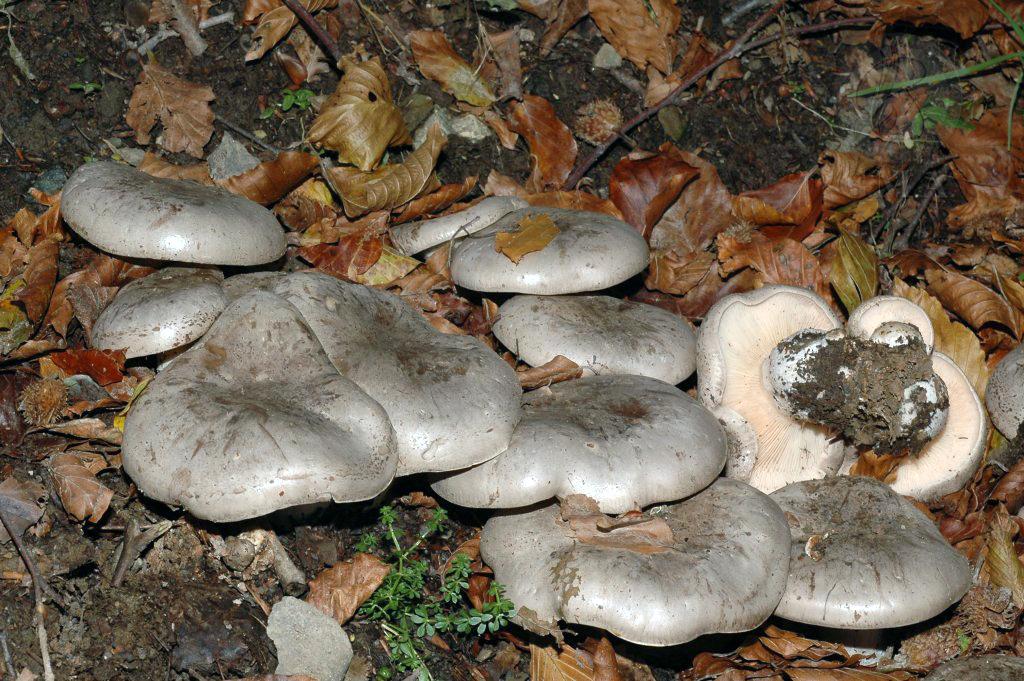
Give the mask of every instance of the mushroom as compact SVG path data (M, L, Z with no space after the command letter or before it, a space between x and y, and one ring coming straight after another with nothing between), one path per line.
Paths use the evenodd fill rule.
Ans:
M988 382L985 398L989 413L996 428L1008 439L1013 439L1021 435L1020 428L1024 420L1024 344L1019 346L1004 356L997 365Z
M770 492L794 481L823 477L835 472L842 463L843 445L829 428L799 420L781 410L763 378L764 366L775 347L793 334L808 329L826 331L839 328L840 322L820 296L804 289L786 286L766 286L755 291L725 296L709 310L698 332L697 374L699 399L722 421L731 442L726 471L728 476L745 480L759 490Z
M950 546L930 519L887 485L867 477L838 476L792 483L770 495L786 515L791 533L790 568L787 587L775 613L782 618L807 624L841 629L866 630L900 627L930 619L960 599L973 583L970 563Z
M628 279L643 270L648 264L649 250L644 238L628 224L605 214L546 207L530 207L509 213L485 229L459 241L453 246L450 263L452 281L460 286L483 292L504 292L552 295L592 291L608 288ZM542 249L524 254L517 263L496 249L496 235L501 232L517 232L519 223L525 218L538 215L549 217L559 231Z
M934 346L934 329L929 317L923 309L908 299L896 296L876 296L863 302L852 311L846 325L848 333L859 338L870 339L880 326L894 322L914 326L919 332L926 349L930 353Z
M923 679L925 681L1018 681L1024 677L1024 658L1012 655L991 654L952 660L940 666Z
M228 277L223 280L222 289L229 303L254 290L272 291L278 282L286 276L285 272L271 271L256 271L243 273Z
M705 488L719 475L726 458L726 437L713 415L680 390L658 380L640 376L606 375L585 377L527 393L523 399L523 415L506 450L489 461L435 481L431 487L444 499L471 508L519 508L557 497L583 494L595 500L603 513L620 513L665 501L681 499Z
M656 378L671 384L678 384L692 373L695 365L696 339L692 325L685 319L653 306L605 296L542 296L520 295L510 299L500 307L498 319L493 326L494 335L524 362L539 367L561 354L579 365L591 368L597 373L632 374Z
M302 315L341 374L351 379L385 408L398 434L399 475L456 470L491 459L507 447L520 414L521 389L513 369L475 337L441 334L397 296L315 272L304 272L289 275L277 284L274 291L292 303Z
M449 241L454 238L471 235L489 226L505 215L517 209L525 208L528 204L524 199L508 196L492 196L483 199L474 205L464 210L440 217L403 224L392 227L389 232L393 244L403 254L412 255Z
M125 420L122 451L124 469L144 494L165 503L183 507L197 517L224 523L255 517L289 507L325 501L350 502L372 498L389 486L398 463L397 439L384 409L351 381L339 375L299 312L280 296L256 290L230 304L199 343L178 357L136 398Z
M218 188L187 181L155 177L116 162L96 162L82 166L71 175L62 192L61 213L66 222L83 238L104 251L120 256L196 263L246 266L275 261L285 253L286 243L284 232L272 213L253 201Z
M762 624L776 606L786 583L788 534L785 518L767 496L744 483L720 478L706 490L679 503L613 519L597 512L595 502L579 496L536 510L494 516L483 526L480 553L518 609L515 620L533 631L557 634L558 621L602 628L628 641L653 647L681 644L706 633L746 631Z
M128 284L122 288L94 322L90 341L94 348L108 350L124 349L127 358L158 354L188 345L202 336L214 322L228 302L220 286L223 275L214 270L174 267L168 267Z

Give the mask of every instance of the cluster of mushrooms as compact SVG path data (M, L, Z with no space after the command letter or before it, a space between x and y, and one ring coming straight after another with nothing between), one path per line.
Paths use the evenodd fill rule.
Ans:
M260 206L216 188L158 178L105 161L79 168L63 190L62 215L81 237L116 255L206 266L170 266L124 287L92 327L91 345L161 359L162 369L132 404L124 427L123 466L144 494L213 522L239 521L310 503L368 501L385 491L397 475L426 474L436 495L463 507L495 510L482 531L481 552L517 609L516 621L532 631L559 636L562 623L599 627L635 644L676 645L707 633L753 630L770 616L824 628L875 631L915 624L939 614L962 597L972 583L971 567L909 499L928 501L963 487L981 463L987 436L986 411L961 369L934 349L928 315L906 299L885 296L866 301L843 324L824 300L808 290L776 285L722 298L696 332L687 321L655 307L596 294L638 274L648 265L648 246L630 225L602 214L525 205L520 199L491 197L460 213L393 228L393 242L408 255L449 243L453 283L480 293L516 293L501 305L493 333L522 361L538 367L561 354L586 369L588 376L523 393L512 368L477 338L441 334L397 296L318 273L253 269L282 259L287 241L273 214ZM497 236L537 213L548 216L559 232L545 247L514 262L495 247ZM891 484L844 474L864 449L901 455ZM1003 430L1020 426L1024 356L1018 355L1011 384L1018 404L996 423ZM697 400L677 388L697 368ZM209 265L249 268L227 278Z

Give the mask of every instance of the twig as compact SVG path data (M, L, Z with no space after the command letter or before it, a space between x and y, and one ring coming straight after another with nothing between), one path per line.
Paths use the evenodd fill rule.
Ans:
M782 8L784 0L776 3L747 29L744 33L731 47L720 52L714 60L685 80L660 102L642 111L624 124L607 140L596 148L572 173L563 185L567 188L573 188L605 154L613 146L634 128L654 116L662 109L672 104L680 94L691 87L723 64L751 50L765 45L785 37L829 31L874 23L874 19L858 17L830 21L791 29L754 41L750 41L751 37L764 27Z
M111 581L112 587L120 587L130 567L146 548L164 534L173 526L173 522L165 520L149 526L143 530L136 519L132 517L125 528L119 554Z
M921 168L911 181L904 186L899 197L886 211L878 229L872 232L871 237L872 243L878 243L896 215L902 208L908 198L924 178L933 170L946 164L955 159L956 155L945 155L931 161Z
M273 567L285 594L295 596L302 594L307 590L307 586L305 573L294 563L274 531L269 529L264 532L274 556Z
M914 232L921 221L929 205L940 187L948 178L947 172L942 171L932 181L928 188L920 200L919 205L913 217L902 230L894 230L887 246L887 252L892 252L896 237L897 231L904 232L903 240L908 246L913 236Z
M171 23L181 38L186 48L193 57L201 56L207 47L206 41L201 37L199 24L190 6L186 6L184 0L168 0L172 16Z
M278 155L282 153L281 149L260 139L252 133L238 126L224 118L219 114L215 114L215 119L225 127L234 132L242 136L266 150Z
M282 0L285 5L294 13L299 21L307 31L320 45L331 58L334 67L340 62L342 55L338 45L322 26L316 21L307 9L303 6L299 0Z
M0 651L2 651L2 655L7 674L11 681L16 681L16 674L12 657L8 645L6 632L0 627Z
M43 581L33 560L22 542L20 537L13 524L4 511L0 508L0 522L12 540L22 560L32 577L34 601L34 615L39 643L44 681L54 681L55 677L52 669L48 646L48 639L44 621L45 609L43 601Z
M176 30L164 28L142 43L135 48L140 55L144 55L153 49L161 42L169 38L176 36L181 37L181 33ZM234 18L234 11L229 11L207 19L198 23L198 29L203 30L224 23L231 22ZM101 70L121 80L125 80L125 78L102 67Z

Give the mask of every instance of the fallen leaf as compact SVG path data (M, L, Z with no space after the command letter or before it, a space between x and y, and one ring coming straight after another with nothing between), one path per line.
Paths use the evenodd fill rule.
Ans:
M306 597L306 601L332 617L341 625L346 624L365 601L377 590L391 570L390 566L372 555L361 553L357 553L351 560L340 563L319 573L309 584L309 592Z
M518 264L526 254L542 250L560 231L551 218L545 214L527 214L517 222L515 231L499 231L495 236L495 251L501 253L514 263Z
M245 61L250 61L261 57L285 37L298 22L297 16L287 7L279 3L277 7L267 10L263 7L251 4L246 9L246 16L253 13L260 18L252 38L252 46L245 56ZM302 5L312 14L326 8L331 8L337 6L339 0L300 0Z
M65 351L51 354L49 358L63 373L65 377L80 374L87 375L103 387L122 380L125 362L125 353L121 350L72 349Z
M530 681L596 681L593 664L578 652L566 646L560 653L550 648L543 648L530 644Z
M791 681L910 681L916 676L904 671L884 672L861 667L851 668L837 668L833 669L825 668L794 668L786 668L786 672Z
M388 285L400 279L411 272L419 266L420 262L414 258L401 254L386 244L382 249L380 255L374 264L364 271L351 277L354 282L370 286L383 286Z
M81 418L76 420L66 421L61 423L48 425L45 430L86 440L99 441L115 445L120 445L122 441L122 432L115 427L106 425L100 418Z
M537 206L557 208L564 208L602 213L622 220L622 215L618 208L609 199L603 199L593 194L578 190L571 191L551 191L532 194L526 193L518 195L532 206Z
M871 0L867 6L869 12L888 24L907 22L917 26L932 24L944 25L957 31L962 38L969 38L982 28L989 19L988 9L981 0Z
M784 237L770 238L756 231L746 243L724 233L717 236L719 261L724 274L730 274L748 266L758 273L762 282L768 284L782 284L811 289L827 300L830 296L827 283L818 262L806 247L794 239Z
M307 135L309 141L337 152L340 162L351 164L363 171L370 171L376 166L389 147L411 143L411 139L400 110L393 102L387 74L377 56L361 63L346 57L340 61L344 74L335 90L322 106Z
M819 158L820 173L824 189L823 199L825 208L831 209L848 204L861 199L876 191L887 183L891 176L889 165L877 157L871 157L856 151L830 151L822 154Z
M1017 555L1013 540L1015 532L1012 528L1012 521L1005 517L997 519L989 533L986 565L988 569L989 579L994 586L1009 589L1017 607L1024 607L1024 567Z
M337 277L351 281L357 276L367 272L379 259L384 251L383 236L387 229L388 213L380 211L354 222L350 222L342 218L335 220L327 219L319 224L322 231L328 223L339 235L335 243L321 243L301 247L298 252L299 256L307 260L320 270Z
M512 151L516 150L516 146L519 138L519 134L512 131L508 124L501 114L491 109L484 111L483 118L484 122L490 127L497 137L502 147Z
M676 295L684 295L696 286L710 274L715 264L715 256L708 251L695 251L679 255L674 251L657 251L652 254L645 285L649 289L661 291Z
M558 355L541 366L517 369L517 377L522 388L528 390L578 378L583 375L583 370L575 363L562 355Z
M932 269L925 273L928 284L928 291L933 295L948 309L955 313L976 331L988 324L997 324L1003 326L1019 339L1024 328L1024 314L1012 307L1007 300L980 282L953 271L942 269Z
M698 169L700 175L684 186L680 195L673 205L669 207L653 228L650 239L651 246L656 249L669 250L685 253L706 249L717 235L725 231L733 223L732 197L722 181L715 167L695 154L683 151L678 154L685 163Z
M327 218L333 218L337 214L331 191L325 182L317 179L309 179L289 194L274 207L273 211L289 229L300 231L307 229Z
M875 296L878 288L878 259L873 249L858 236L841 228L837 243L837 257L833 260L830 275L830 282L849 314L864 301Z
M54 238L46 238L30 248L27 255L28 261L22 277L25 285L15 294L14 299L22 304L30 321L37 322L42 318L47 310L56 281L58 268L59 244Z
M910 286L898 278L893 281L893 293L910 300L923 308L932 323L935 335L935 350L948 356L965 373L978 395L984 395L989 375L984 352L977 336L961 323L951 321L941 303L927 292L919 288Z
M92 321L112 298L120 286L130 281L146 276L156 270L150 267L135 264L98 252L84 269L74 272L60 280L55 287L44 321L63 337L72 319L77 317L87 332L91 332Z
M187 165L180 165L174 164L154 153L147 151L137 169L155 177L180 180L189 180L203 184L210 185L214 184L210 171L208 163L204 162Z
M56 489L65 510L73 517L80 521L99 522L106 512L113 497L113 492L97 479L95 473L89 470L78 455L71 453L59 453L52 458L49 466Z
M351 168L332 168L329 173L341 196L345 212L350 217L360 216L373 211L394 209L414 199L426 188L432 177L434 166L446 140L439 125L435 124L430 129L423 144L398 164L391 164L370 172L364 172Z
M134 89L125 118L135 132L136 141L141 144L149 144L150 132L158 120L164 127L158 142L169 152L184 152L196 158L203 157L203 148L212 135L214 115L209 103L215 98L211 87L193 84L177 77L168 70L157 64L146 64L143 68L142 77Z
M443 185L435 191L411 201L395 217L395 224L416 220L430 214L435 214L446 209L469 194L475 188L477 181L477 176L469 176L461 183L456 183Z
M618 162L612 172L609 181L609 196L622 213L625 221L635 228L648 240L655 225L669 207L676 201L685 185L699 175L700 170L686 163L677 149L670 144L662 145L657 154L644 157L627 156Z
M613 46L618 53L643 71L649 63L666 75L671 71L677 48L675 35L680 25L681 14L674 0L588 0L590 15L607 41Z
M17 537L21 537L27 529L39 521L43 514L43 510L38 503L39 498L45 497L45 491L34 485L22 483L11 476L0 482L0 509ZM3 524L0 524L0 544L9 541L10 537Z
M217 182L217 184L231 192L245 197L257 203L268 205L275 203L306 180L319 164L318 158L311 154L295 151L284 151L271 161L266 161L247 171Z
M531 153L532 169L526 188L531 194L551 189L560 189L573 169L578 151L577 145L569 128L559 119L552 105L544 98L533 95L525 95L522 101L513 103L510 107L509 126L511 130L521 135L528 145Z
M522 97L523 91L523 77L520 53L520 30L518 26L500 33L490 34L481 26L481 33L489 48L489 53L498 67L499 76L498 81L498 95L500 99L518 99Z
M807 237L813 230L822 212L823 202L823 190L821 181L811 178L810 172L787 175L772 185L735 196L732 202L732 213L737 217L759 227L759 231L769 237L784 236L799 241Z
M588 14L588 0L554 0L541 3L529 3L519 0L519 7L528 11L535 11L528 8L529 4L535 6L543 4L548 5L548 10L543 16L548 22L539 44L541 57L547 56L551 50L572 28L578 22Z
M414 30L407 35L418 68L424 76L440 84L442 88L457 99L473 106L489 107L497 98L490 86L481 76L479 67L473 67L466 63L454 50L443 32L430 30Z

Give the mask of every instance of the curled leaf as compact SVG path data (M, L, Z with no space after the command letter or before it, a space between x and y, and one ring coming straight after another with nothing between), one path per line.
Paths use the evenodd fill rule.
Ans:
M241 195L257 203L268 205L276 202L307 179L319 163L317 157L311 154L295 151L284 151L271 161L266 161L249 170L217 182L222 187L233 193Z
M209 103L215 98L211 87L194 84L179 78L168 70L156 64L148 64L143 67L142 78L134 89L125 118L135 132L136 140L141 144L149 144L151 130L159 120L163 127L160 143L163 148L171 152L185 152L196 158L203 157L203 148L212 136L214 115Z
M823 203L823 190L821 181L811 178L811 173L793 173L768 186L757 190L745 192L733 198L732 211L735 216L759 227L761 232L770 237L783 236L800 241L812 232L822 211Z
M560 231L551 218L547 214L525 215L518 221L516 231L499 231L495 236L495 251L501 253L514 263L518 264L526 254L542 250Z
M246 17L254 14L260 17L253 37L252 48L245 54L245 61L250 61L261 57L285 37L298 22L297 16L287 6L280 5L267 11L262 7L246 7ZM302 5L312 14L324 9L337 6L339 0L301 0Z
M332 617L340 624L345 624L381 584L390 571L391 567L374 556L363 553L357 553L352 560L346 561L324 570L311 581L306 601Z
M113 492L97 479L94 471L89 469L81 458L73 453L61 453L54 456L50 463L50 468L55 485L62 504L67 512L79 521L87 520L96 524L106 512L113 497Z
M424 76L440 84L443 89L457 99L474 106L485 107L490 106L496 99L494 92L481 76L480 69L470 66L455 52L443 32L428 30L417 30L409 33L408 37L410 46L419 69Z
M625 220L640 232L645 238L649 238L655 225L669 207L676 201L685 185L699 175L700 171L683 160L675 146L665 144L657 154L637 159L631 155L619 161L613 170L609 182L609 196L622 213Z
M851 312L865 300L876 295L878 287L878 259L873 249L859 237L845 230L840 229L840 235L837 241L837 256L833 261L830 276L830 282L847 311Z
M756 231L746 243L725 234L718 235L718 256L724 273L728 274L749 266L758 273L763 283L789 285L811 289L827 299L831 296L818 262L808 249L799 242L785 237L771 239Z
M569 128L558 118L553 106L544 98L533 95L525 95L522 102L516 102L510 107L509 128L523 137L530 149L532 164L531 176L525 188L532 193L553 189L560 189L574 167L578 150L576 142Z

